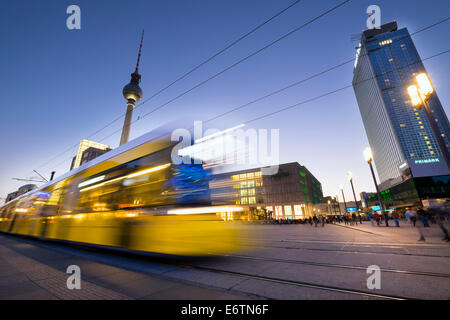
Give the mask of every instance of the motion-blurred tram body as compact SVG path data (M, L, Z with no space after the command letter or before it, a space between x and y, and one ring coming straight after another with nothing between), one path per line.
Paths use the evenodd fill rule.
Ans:
M200 165L192 164L173 164L171 158L172 142L166 137L153 139L147 134L99 157L57 179L10 202L0 208L0 231L46 238L159 253L181 255L200 255L232 251L238 247L236 229L222 218L224 214L241 210L235 207L215 208L210 206L209 181L211 174Z

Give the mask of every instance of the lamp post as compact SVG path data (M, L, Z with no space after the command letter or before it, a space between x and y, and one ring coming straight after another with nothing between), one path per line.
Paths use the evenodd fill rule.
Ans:
M335 199L336 199L338 206L340 216L341 214L342 216L342 210L341 212L340 204L338 199L338 195L336 195Z
M372 176L375 186L379 203L381 211L384 212L385 208L384 209L384 204L382 200L381 194L380 194L376 179L373 168L372 161L373 157L372 152L370 147L367 147L363 152L365 160L368 162L371 172Z
M347 207L344 194L343 190L343 186L342 183L339 187L341 191L343 197L344 205L344 215L347 211Z
M331 201L329 199L328 201L328 207L330 215L331 215L331 209L330 205Z
M417 106L420 111L421 106L423 105L427 117L433 133L437 141L442 155L446 163L448 168L450 169L450 157L446 146L443 138L436 123L436 121L429 106L428 101L432 98L431 94L433 93L433 87L428 77L425 73L421 73L416 76L417 87L416 85L412 85L407 88L408 93L410 97L412 105Z
M349 170L349 172L347 172L347 176L350 182L352 189L353 194L356 207L358 214L359 212L359 206L357 202L355 193L354 188L352 174Z
M335 199L336 201L335 197L331 197L332 201L332 206L334 215L336 215L336 209L335 202L336 202Z

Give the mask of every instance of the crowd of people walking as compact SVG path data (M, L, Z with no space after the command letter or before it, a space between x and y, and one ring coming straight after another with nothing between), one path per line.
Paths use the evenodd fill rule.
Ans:
M449 212L442 210L436 210L424 209L422 206L417 208L407 208L404 210L395 210L385 211L381 213L377 212L370 212L364 216L358 213L349 213L345 215L339 215L319 216L315 215L306 219L306 222L315 227L323 227L328 223L338 223L351 226L362 224L363 220L370 220L372 226L379 226L391 227L389 223L393 221L395 227L400 229L400 220L404 223L409 222L413 227L417 228L420 237L419 241L425 241L424 230L423 228L429 228L431 224L437 224L442 231L444 236L443 240L450 241L449 233L444 223L449 220Z

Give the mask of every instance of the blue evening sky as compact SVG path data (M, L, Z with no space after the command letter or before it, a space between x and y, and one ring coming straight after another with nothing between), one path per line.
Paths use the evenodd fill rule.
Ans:
M60 175L68 171L75 148L46 164L49 160L125 112L125 102L121 92L135 66L141 29L146 28L141 62L142 86L145 99L202 61L294 1L292 0L149 0L108 1L104 0L40 1L2 0L0 4L0 95L2 99L0 112L1 154L0 179L0 198L25 183L10 179L14 177L37 177L31 170L36 169L48 177L53 169ZM412 32L450 16L449 0L390 0L378 1L354 0L199 88L135 123L131 130L131 139L167 123L176 122L190 127L194 120L206 119L354 57L358 42L352 39L366 27L366 8L372 4L380 5L382 24L396 19L400 28L406 27ZM253 123L254 128L280 128L280 162L297 161L308 168L322 183L325 196L338 194L338 184L344 183L347 201L353 198L345 175L349 169L353 172L356 192L375 190L368 167L361 153L368 143L354 94L351 88ZM326 10L338 4L342 0L304 0L228 51L158 96L135 110L135 119ZM334 71L219 119L209 125L222 130L277 109L336 89L351 83L353 67L351 63ZM450 92L450 53L424 62L445 110L449 112ZM450 22L447 22L413 37L420 55L424 58L449 49ZM67 30L66 25L66 9L71 3L81 7L81 30ZM117 147L121 132L104 139L123 125L121 120L90 138Z

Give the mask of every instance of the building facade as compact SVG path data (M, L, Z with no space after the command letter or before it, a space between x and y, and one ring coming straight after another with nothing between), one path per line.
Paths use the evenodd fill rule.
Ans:
M450 174L449 170L443 157L424 110L413 106L407 92L407 87L414 84L416 75L426 71L421 59L406 28L398 30L396 21L381 26L377 29L363 31L354 68L353 87L369 142L373 152L374 161L383 190L410 178L438 176L445 176ZM429 102L430 107L446 146L450 149L449 137L450 131L448 119L435 91Z
M250 219L264 220L267 219L303 219L308 217L314 215L314 204L323 202L323 196L321 183L312 175L306 167L301 166L298 162L280 164L277 174L271 175L263 175L260 168L237 171L219 174L210 182L211 199L212 205L238 205L244 207L248 213Z
M107 152L111 150L110 146L96 142L84 139L81 139L79 146L76 156L72 160L70 170L77 168L83 164Z
M8 194L5 200L5 204L6 203L14 199L19 196L28 192L38 187L34 184L28 184L23 186L22 186L16 191L12 192Z

